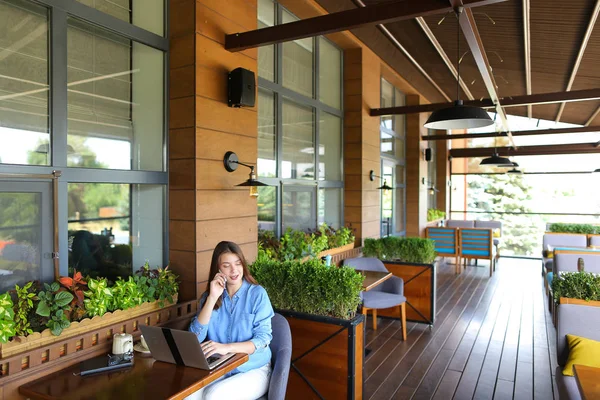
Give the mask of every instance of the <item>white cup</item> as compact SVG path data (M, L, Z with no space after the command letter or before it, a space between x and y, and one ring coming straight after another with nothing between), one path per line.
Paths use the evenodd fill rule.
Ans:
M141 347L143 347L143 349L148 350L148 347L143 335L141 335L140 338L141 342L139 343L141 343Z

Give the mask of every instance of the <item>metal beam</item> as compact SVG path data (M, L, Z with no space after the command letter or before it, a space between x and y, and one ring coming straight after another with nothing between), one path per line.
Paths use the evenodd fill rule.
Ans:
M571 74L569 81L567 85L566 91L570 91L572 87L583 57L597 19L600 12L600 0L596 0L596 5L592 14L589 21L587 29L585 33L577 56ZM566 103L562 102L555 119L556 122L559 122L565 107Z
M441 58L448 68L455 79L459 79L458 76L457 71L450 59L437 39L429 27L423 17L419 17L415 19L436 50ZM462 89L469 99L469 100L473 100L474 98L468 87L462 78L460 78L459 82Z
M485 157L491 156L496 151L501 156L509 157L514 156L552 155L571 154L577 154L600 153L600 147L596 147L597 142L592 143L565 144L557 145L526 146L522 146L517 150L511 147L469 148L451 149L449 155L454 158L462 158Z
M554 134L584 133L589 132L600 132L600 126L586 126L588 127L564 128L536 130L513 131L512 133L513 137L524 136L549 135ZM467 139L485 138L506 137L508 132L489 132L491 133L472 134L452 134L430 135L426 135L422 136L422 140L444 140Z
M531 62L531 57L530 14L530 0L523 0L524 42L525 75L526 85L526 91L527 95L532 95L532 85ZM532 106L527 104L527 114L528 118L532 118Z
M240 51L251 48L310 37L348 30L365 25L378 24L411 19L418 17L450 12L453 8L444 0L419 0L418 2L412 1L399 1L391 3L384 3L362 8L343 11L270 27L239 33L225 35L225 48L232 52ZM468 8L498 3L507 0L464 0L464 7Z
M513 107L540 104L548 104L561 102L584 101L595 100L600 99L600 88L566 92L545 93L529 95L506 97L500 99L504 107ZM383 108L375 108L370 110L370 116L394 115L414 113L430 112L451 106L455 103L434 103L415 106L406 106ZM486 108L490 108L494 107L494 102L490 98L478 100L464 101L464 105Z

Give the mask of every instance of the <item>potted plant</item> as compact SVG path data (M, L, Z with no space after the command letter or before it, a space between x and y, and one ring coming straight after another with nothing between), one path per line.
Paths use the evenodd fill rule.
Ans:
M4 294L0 295L0 343L7 343L10 337L14 336L15 332L15 324L13 320L14 316L13 306L14 305L10 296L7 292Z
M261 257L250 266L251 273L266 290L276 311L285 317L289 322L292 334L292 375L288 384L288 392L294 392L299 397L313 397L316 391L321 398L354 398L362 389L362 371L364 347L364 315L356 313L360 300L359 294L362 289L363 276L350 267L335 268L326 266L319 258L306 261L295 260L282 262Z
M427 216L428 225L436 225L438 224L445 219L446 215L444 211L436 209L430 208L432 209L428 209Z
M406 310L407 320L430 324L434 324L435 314L436 282L435 245L432 239L412 237L387 237L378 239L364 239L363 256L379 258L389 271L404 280L404 294L407 299L407 306ZM399 309L395 308L377 311L379 315L394 318L399 315Z
M564 272L557 275L552 281L552 292L554 300L556 304L576 304L596 306L600 306L600 276L589 272L582 271L580 272Z

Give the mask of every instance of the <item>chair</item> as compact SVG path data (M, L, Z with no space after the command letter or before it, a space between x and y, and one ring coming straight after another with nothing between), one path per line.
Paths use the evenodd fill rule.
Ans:
M502 234L502 221L485 221L475 220L475 228L489 228L493 230L493 233L496 229L499 230L499 236L493 238L493 243L495 247L496 257L496 261L500 258L499 251L499 246L500 238Z
M384 309L397 306L400 306L400 316L402 327L402 332L403 340L406 340L406 298L404 295L404 282L402 278L392 276L377 286L370 290L361 292L361 297L363 301L362 314L367 315L368 310L371 309L373 317L373 329L377 331L377 309ZM344 260L344 265L360 270L371 271L389 272L381 261L376 258L352 258Z
M458 228L431 227L426 228L426 237L432 239L435 244L435 250L438 256L445 257L453 257L457 258L456 264L458 269L460 262L458 259L459 254L458 241Z
M475 222L471 220L447 220L446 223L446 227L455 228L474 228L475 226Z
M485 228L476 228L470 229L464 228L459 231L459 241L460 257L468 259L488 259L490 262L490 277L492 276L495 269L495 258L492 243L492 230Z
M600 340L600 308L592 306L569 304L560 304L558 308L557 341L557 356L558 366L555 373L556 381L561 400L570 400L581 399L575 377L564 376L561 371L568 359L569 351L566 335L570 334L598 341Z
M285 397L291 361L292 349L292 339L289 324L285 318L281 315L276 313L272 318L271 322L272 326L272 340L270 344L272 355L271 366L272 364L272 372L270 380L269 389L267 395L268 400L283 400Z
M600 235L596 234L590 234L588 235L589 241L589 246L594 247L600 247Z

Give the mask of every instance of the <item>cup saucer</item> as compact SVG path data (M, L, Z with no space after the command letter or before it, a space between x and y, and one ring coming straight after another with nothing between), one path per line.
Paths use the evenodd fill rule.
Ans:
M138 343L133 346L133 347L135 351L145 354L150 354L150 350L146 349L148 348L143 347L141 343Z

